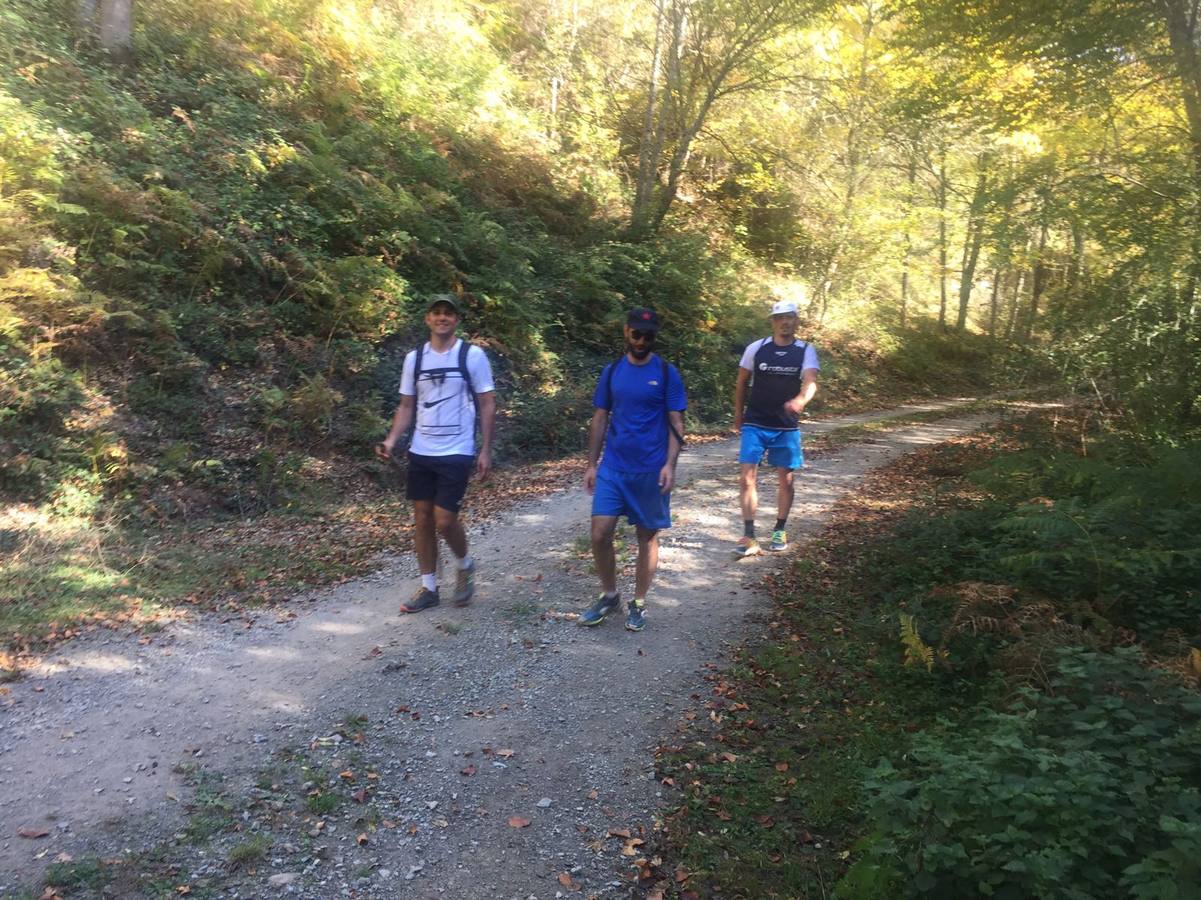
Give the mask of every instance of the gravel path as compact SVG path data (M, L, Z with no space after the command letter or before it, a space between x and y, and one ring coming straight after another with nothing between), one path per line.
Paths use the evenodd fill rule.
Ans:
M659 576L649 598L647 631L629 634L618 619L586 631L572 621L596 590L585 554L589 497L578 488L509 510L470 534L479 569L476 603L464 611L445 605L415 616L399 616L396 605L414 590L413 559L390 559L379 573L301 598L246 625L210 617L172 626L143 645L136 636L88 635L59 649L13 689L0 708L0 898L30 887L57 855L115 854L167 841L188 824L184 804L195 792L198 766L221 773L249 835L260 829L258 812L284 808L286 774L271 784L286 747L341 779L347 793L366 788L370 804L298 823L293 833L271 827L271 847L261 864L233 872L220 849L196 844L180 879L209 879L222 896L530 898L627 895L633 840L652 829L662 800L653 773L653 750L704 688L706 666L719 665L767 603L755 587L764 573L795 554L829 509L865 472L919 446L940 442L980 427L983 415L906 426L817 456L800 476L790 528L795 548L786 554L736 562L727 550L738 529L735 447L729 440L684 453L673 507L678 524L663 536ZM761 530L774 512L774 473L761 478ZM811 422L808 434L906 411ZM287 784L301 798L321 783ZM44 838L19 837L18 828L49 832ZM632 556L622 585L632 587Z

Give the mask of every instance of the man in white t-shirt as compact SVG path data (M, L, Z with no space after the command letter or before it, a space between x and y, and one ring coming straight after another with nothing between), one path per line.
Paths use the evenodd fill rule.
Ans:
M453 601L458 607L469 604L474 588L475 563L469 554L466 535L457 516L473 468L482 482L491 471L491 446L495 417L494 382L485 351L455 337L463 315L457 298L449 294L433 295L425 317L431 338L417 350L409 352L405 358L399 391L401 396L388 436L375 448L378 458L391 460L395 446L415 420L414 434L408 453L407 498L414 502L415 542L422 585L414 597L400 606L401 613L413 613L439 605L437 578L437 538L440 534L454 555L457 573ZM477 457L475 441L477 412L481 439Z
M796 338L798 323L797 305L791 301L780 301L773 305L770 316L772 335L749 344L741 359L736 383L734 409L734 430L740 433L740 502L744 531L733 551L739 557L756 556L762 551L755 535L755 515L758 502L757 479L758 466L764 457L778 472L777 515L769 549L782 552L787 547L786 524L794 498L794 472L804 464L798 417L817 392L817 377L820 367L816 351L811 345Z

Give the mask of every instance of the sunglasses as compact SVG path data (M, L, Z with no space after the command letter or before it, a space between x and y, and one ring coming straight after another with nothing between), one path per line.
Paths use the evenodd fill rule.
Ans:
M656 336L656 332L652 330L647 330L631 329L630 335L631 340L638 341L653 342Z

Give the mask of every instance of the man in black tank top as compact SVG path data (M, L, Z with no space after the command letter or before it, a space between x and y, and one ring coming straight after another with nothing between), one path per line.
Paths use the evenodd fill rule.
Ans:
M800 413L816 394L819 365L816 352L811 345L796 338L798 320L796 303L789 301L774 303L771 314L772 336L751 343L742 356L735 391L734 429L740 433L740 498L744 532L733 550L738 557L759 555L761 548L755 536L754 520L758 501L757 472L764 455L778 473L777 518L769 547L772 551L783 551L787 545L785 527L794 497L793 474L803 463L799 425Z

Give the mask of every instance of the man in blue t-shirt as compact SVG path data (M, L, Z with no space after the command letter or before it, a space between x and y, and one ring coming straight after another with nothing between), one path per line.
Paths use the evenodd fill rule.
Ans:
M626 629L639 632L645 627L645 600L658 563L658 530L671 527L670 494L675 482L675 469L683 438L683 413L687 405L684 385L678 370L651 352L659 329L659 318L652 309L636 308L629 312L624 330L626 354L603 370L594 394L594 410L590 432L585 487L593 494L591 544L603 593L579 618L580 625L597 625L621 605L617 588L614 534L618 518L624 514L637 531L638 546L634 597L628 606Z
M755 515L758 502L757 479L758 466L766 453L768 463L778 471L777 515L769 549L782 552L787 547L786 524L794 498L794 473L803 463L798 417L817 392L818 356L812 345L795 338L798 325L797 305L790 300L774 303L771 312L772 336L750 343L743 354L736 382L734 409L734 430L740 433L740 501L744 532L733 550L738 557L756 556L762 551L755 535Z

